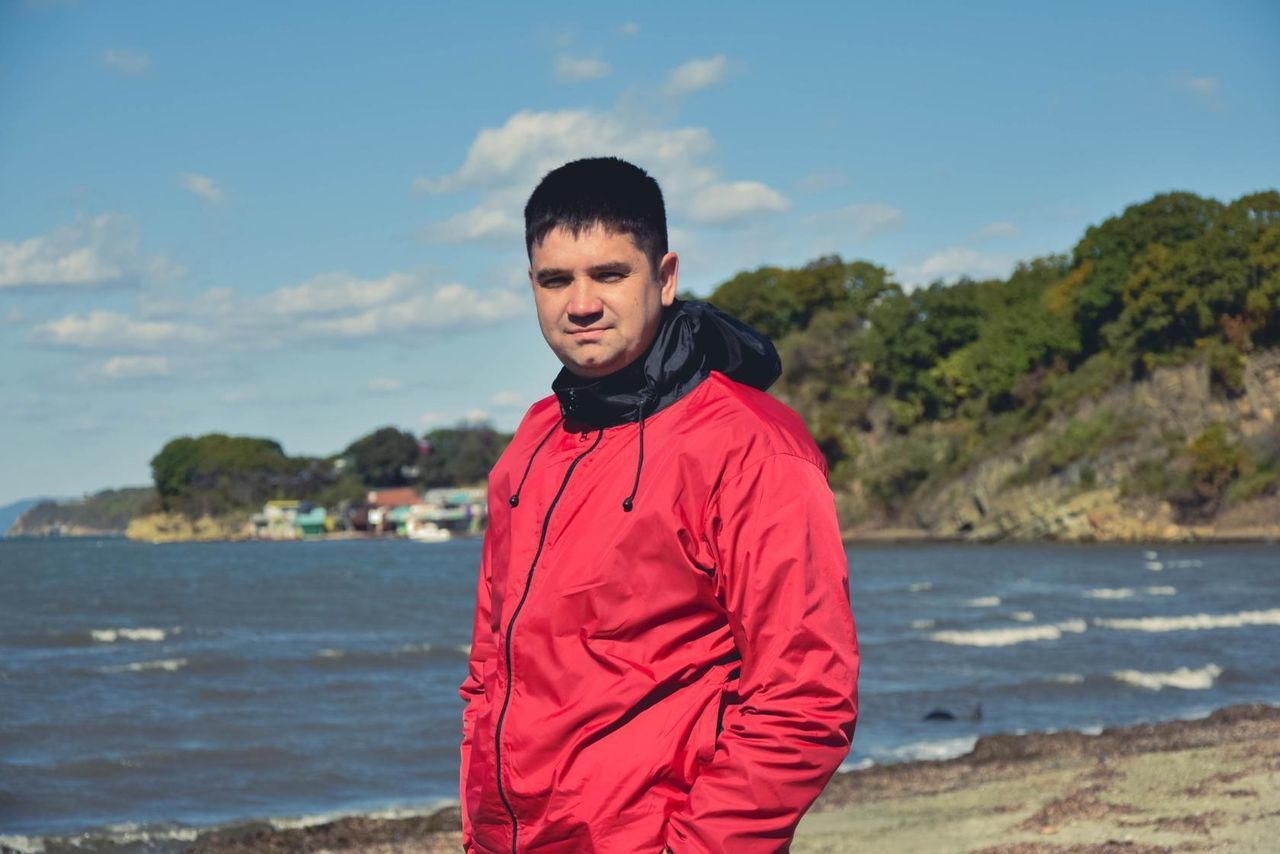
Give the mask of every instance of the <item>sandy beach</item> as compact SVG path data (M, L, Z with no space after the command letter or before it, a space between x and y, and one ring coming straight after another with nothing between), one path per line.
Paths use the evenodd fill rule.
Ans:
M1144 852L1185 851L1271 852L1280 838L1280 708L1261 705L1224 707L1207 718L1111 729L1092 736L1072 732L982 737L969 754L949 760L902 763L837 774L798 828L793 852L974 852L1012 854L1106 851ZM453 806L427 816L389 821L355 817L309 827L210 836L199 840L191 852L343 852L347 854L416 854L460 850L459 813Z

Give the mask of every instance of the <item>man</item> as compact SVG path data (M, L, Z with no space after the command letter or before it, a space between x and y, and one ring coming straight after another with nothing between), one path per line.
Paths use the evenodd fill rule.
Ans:
M553 394L532 405L489 478L489 525L483 548L463 724L461 792L465 849L486 852L747 852L787 850L797 822L847 754L856 721L858 659L844 554L822 457L797 414L764 392L782 370L769 340L705 302L676 300L678 256L668 250L662 191L644 171L619 159L599 158L569 163L544 176L525 207L529 275L542 334L564 366L552 384Z

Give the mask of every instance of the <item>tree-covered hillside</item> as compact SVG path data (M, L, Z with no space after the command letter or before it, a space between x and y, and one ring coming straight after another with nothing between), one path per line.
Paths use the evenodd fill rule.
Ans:
M1004 279L931 284L908 292L878 265L828 256L796 269L765 268L739 274L713 291L711 301L776 337L786 371L776 391L802 414L831 464L833 488L859 496L847 512L894 515L925 485L936 486L1109 389L1150 376L1153 369L1199 360L1207 365L1214 393L1228 399L1243 394L1245 356L1280 345L1280 193L1266 190L1225 204L1188 193L1161 194L1089 229L1070 253L1029 260ZM1246 438L1223 423L1194 436L1169 437L1176 448L1128 484L1129 490L1154 490L1192 515L1212 512L1229 496L1239 500L1276 489L1280 468L1274 433ZM1132 436L1134 428L1121 413L1075 427L1020 477L1034 480Z

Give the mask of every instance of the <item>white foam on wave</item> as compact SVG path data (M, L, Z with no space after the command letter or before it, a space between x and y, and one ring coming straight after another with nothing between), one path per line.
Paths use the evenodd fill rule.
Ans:
M455 649L463 654L463 655L470 656L471 652L471 644L461 644L456 646Z
M188 660L184 658L174 658L130 663L126 665L111 666L100 668L103 673L118 672L137 672L155 670L176 671L188 665Z
M132 822L107 825L104 835L117 845L126 845L136 843L149 843L169 841L196 841L200 831L195 828L158 825L149 825Z
M1135 595L1135 591L1131 588L1095 588L1084 591L1083 595L1087 598L1114 600L1130 598Z
M932 619L918 619L911 621L910 626L913 630L926 630L936 626L936 620Z
M287 817L268 818L267 823L275 829L281 830L305 828L330 823L341 819L355 817L378 820L397 820L427 816L436 812L443 807L459 803L456 799L443 799L432 803L415 806L396 806L365 812L338 812Z
M970 607L995 607L1001 605L1001 599L997 596L987 596L985 597L979 597L968 600L964 604Z
M1165 568L1163 562L1156 560L1148 560L1145 564L1146 568L1151 571L1161 571Z
M112 643L121 640L157 642L165 640L167 634L164 629L147 627L139 628L120 627L122 628L91 629L90 635L95 642Z
M1059 684L1065 684L1069 685L1082 684L1084 681L1084 675L1076 673L1062 673L1054 676L1052 681Z
M977 735L971 735L944 739L909 743L889 750L882 756L885 760L894 762L920 760L941 760L963 755L972 751L976 743Z
M0 834L0 847L13 850L25 854L43 854L46 849L42 838L19 835L10 835Z
M876 764L874 759L870 757L865 757L855 762L846 762L841 764L838 769L839 772L859 771L872 767Z
M1166 687L1178 688L1185 690L1205 690L1211 688L1217 678L1223 671L1221 667L1211 663L1202 668L1194 669L1182 667L1170 672L1146 672L1134 670L1113 671L1112 675L1117 681L1138 687L1158 691Z
M1239 612L1232 614L1199 614L1163 617L1119 618L1094 618L1093 623L1098 626L1112 629L1154 632L1201 630L1266 625L1280 625L1280 607L1268 610Z
M932 582L916 582L909 585L908 591L912 593L921 592L932 590L933 586Z
M1150 595L1162 596L1175 595L1177 592L1176 588L1172 586L1149 586L1144 588L1144 592Z
M965 631L940 631L930 635L931 639L940 642L958 645L984 647L1003 647L1031 641L1058 640L1064 632L1083 633L1087 627L1083 619L1072 619L1060 623L1029 626Z
M345 657L346 651L340 649L328 648L319 650L316 654L317 657L335 659Z
M1010 614L1010 618L1019 622L1033 622L1035 619L1035 614L1030 611L1017 611Z
M427 653L431 651L432 647L431 643L423 643L419 644L409 643L405 643L399 648L399 652L407 654Z

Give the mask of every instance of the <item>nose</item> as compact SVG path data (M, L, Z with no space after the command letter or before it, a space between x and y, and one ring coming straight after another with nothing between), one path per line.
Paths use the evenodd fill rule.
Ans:
M603 304L596 290L595 284L588 275L576 278L571 287L570 297L566 310L572 321L586 325L593 322L603 314Z

